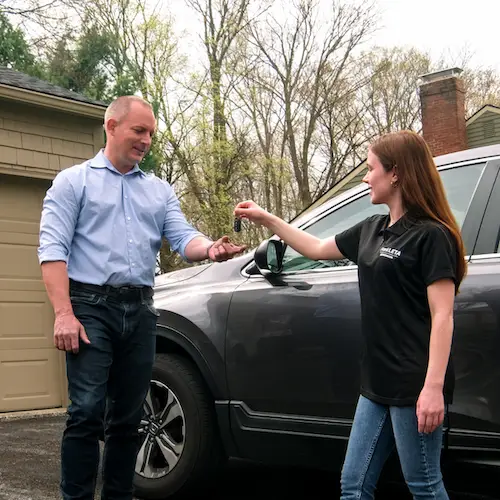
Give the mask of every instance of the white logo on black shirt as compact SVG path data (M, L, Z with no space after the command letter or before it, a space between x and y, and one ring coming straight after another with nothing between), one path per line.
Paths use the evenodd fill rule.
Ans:
M388 247L382 247L380 251L380 255L381 257L385 257L391 259L399 258L401 254L401 251L399 250Z

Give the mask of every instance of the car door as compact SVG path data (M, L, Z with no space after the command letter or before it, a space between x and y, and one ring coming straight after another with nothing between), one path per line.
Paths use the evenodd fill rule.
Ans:
M497 174L468 267L468 274L457 300L455 311L455 326L453 346L453 357L456 375L456 385L453 403L450 407L449 418L449 446L451 450L466 459L482 460L489 458L486 450L500 450L500 199L500 174Z
M243 456L260 459L264 456L278 461L289 460L294 463L321 464L326 460L333 464L343 456L343 446L347 440L359 390L359 359L361 344L360 306L356 266L349 262L309 261L289 247L285 251L283 274L271 279L252 274L234 293L228 317L226 360L228 385L231 398L231 416L234 435ZM482 189L491 190L492 182L487 177L484 162L448 168L441 172L451 206L466 235L468 247L474 243L481 217L472 216L481 210L479 202L470 203L475 192L482 200ZM376 213L387 211L385 206L371 204L367 190L304 225L305 230L321 238L331 236Z

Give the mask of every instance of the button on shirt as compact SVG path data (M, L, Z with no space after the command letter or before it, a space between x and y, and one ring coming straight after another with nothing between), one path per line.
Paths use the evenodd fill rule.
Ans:
M102 150L92 159L64 170L57 175L43 202L38 253L40 263L51 261L67 261L69 279L90 284L119 286L126 285L153 286L157 256L163 236L169 241L172 250L176 251L185 259L185 247L194 237L203 235L189 224L181 211L179 202L171 186L166 182L151 174L144 173L137 165L127 174L122 174L109 162Z
M381 404L402 406L415 405L424 383L428 364L431 327L431 317L426 288L436 280L448 278L455 281L457 274L457 250L455 241L448 230L439 223L429 220L417 220L404 216L389 228L389 215L376 215L335 236L340 253L358 265L364 347L361 369L361 392L365 397ZM451 360L445 378L444 393L446 401L451 402L454 382Z

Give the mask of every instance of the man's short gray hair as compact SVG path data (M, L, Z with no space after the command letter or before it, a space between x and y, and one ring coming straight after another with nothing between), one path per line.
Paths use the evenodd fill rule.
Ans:
M104 118L104 123L107 123L108 119L112 118L118 121L122 118L128 113L133 102L137 102L142 104L148 107L153 111L150 103L145 100L141 97L133 95L128 95L124 96L121 96L117 98L110 104L106 110Z

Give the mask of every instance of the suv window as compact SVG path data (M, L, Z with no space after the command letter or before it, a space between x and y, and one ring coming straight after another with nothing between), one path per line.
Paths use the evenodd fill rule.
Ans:
M309 233L323 239L339 233L366 218L376 214L388 214L388 208L384 205L373 205L367 193L366 194L328 214L305 229ZM460 227L461 228L476 186L486 163L481 163L448 169L440 172L449 203ZM283 266L283 272L287 272L335 267L353 264L346 259L341 261L313 261L301 255L290 247L287 247L284 255Z

